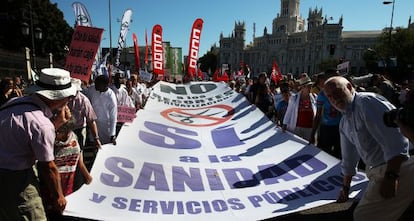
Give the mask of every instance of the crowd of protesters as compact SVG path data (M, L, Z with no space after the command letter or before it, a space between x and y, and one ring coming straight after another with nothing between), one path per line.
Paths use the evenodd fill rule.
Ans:
M244 93L247 99L285 131L287 130L315 145L325 152L341 160L341 166L343 178L343 185L336 202L341 203L348 200L351 189L351 181L358 169L365 169L369 180L368 187L354 211L353 220L365 220L369 219L386 220L397 220L409 206L413 203L414 195L411 190L414 180L412 175L414 171L413 160L410 156L414 138L414 122L405 122L397 116L395 120L396 125L392 127L384 123L384 114L399 108L406 108L403 118L412 119L406 113L413 113L413 96L414 80L404 79L397 82L392 81L387 74L371 74L355 77L341 74L335 70L328 70L310 77L305 73L301 74L296 80L291 75L285 76L280 82L272 82L265 73L261 73L258 78L245 86L245 80L234 82L234 89L240 93ZM264 103L257 102L256 96L260 95L261 88L274 88L267 93L273 95L273 101Z
M137 111L144 108L150 92L150 83L141 81L137 73L128 76L120 72L107 76L103 75L95 76L90 83L71 78L67 71L57 68L47 68L40 71L38 81L31 85L25 85L20 77L4 78L0 80L0 123L2 135L0 139L0 190L3 196L0 201L0 220L46 220L59 220L66 204L65 196L75 191L83 184L94 182L83 161L82 152L86 147L100 149L103 144L117 144L116 139L124 123L117 120L117 107L122 106L133 108ZM290 73L277 82L272 81L266 72L260 73L257 78L238 77L228 82L230 88L245 95L246 99L258 108L284 132L288 131L300 137L338 159L343 159L344 187L341 191L338 202L348 200L350 180L360 159L352 151L357 150L367 167L372 168L380 164L382 169L374 173L386 177L391 181L389 187L397 188L395 180L407 173L400 174L400 168L406 168L404 163L409 156L406 136L412 141L412 129L401 132L396 128L386 128L379 117L371 119L375 127L392 131L401 143L400 148L378 155L375 159L365 154L375 150L354 140L346 127L348 119L341 119L355 112L349 110L354 97L364 96L371 97L385 107L380 110L388 110L406 105L412 95L413 81L392 82L386 75L374 74L358 77L338 77L339 73L333 70L310 76L306 73L300 74L296 79ZM379 213L378 208L384 208L389 204L381 200L373 204L368 200L363 200L363 204L357 210L356 218L369 214L373 217L387 212ZM390 142L383 131L373 134L368 131L361 140L365 140L369 137L376 141L379 150L383 151L392 146L380 148ZM379 198L383 197L388 198L400 195L387 189L377 193ZM368 124L368 120L364 118L358 125ZM396 166L388 161L396 158L398 162ZM359 104L366 109L371 108L365 103ZM406 204L397 204L402 208L406 208ZM330 87L326 92L326 81ZM404 125L396 121L403 130ZM371 187L370 191L376 191L375 187ZM391 213L396 217L401 213ZM375 140L379 136L384 140ZM366 95L360 93L373 92Z
M296 78L291 74L284 75L282 80L275 83L266 72L263 72L253 79L242 77L231 79L228 83L230 87L239 93L244 94L247 99L284 130L289 131L309 141L309 143L314 144L326 152L340 159L339 134L339 123L343 114L331 105L323 90L325 82L329 77L340 75L336 70L327 70L309 77L307 73L302 73ZM353 84L357 92L372 92L376 94L381 95L391 103L396 108L405 106L411 95L414 87L414 81L409 79L401 80L397 82L392 81L387 74L368 74L356 77L356 76L343 75Z

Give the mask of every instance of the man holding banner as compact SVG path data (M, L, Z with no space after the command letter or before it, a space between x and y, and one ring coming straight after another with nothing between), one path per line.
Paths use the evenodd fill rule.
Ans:
M365 193L354 211L354 220L397 220L412 202L414 198L414 192L411 190L414 185L414 159L409 157L408 148L408 140L400 133L399 129L385 126L383 122L383 113L395 108L383 97L379 95L371 93L356 92L352 85L346 78L337 76L328 79L325 84L324 90L330 102L335 108L343 113L340 125L342 156L343 187L338 198L337 202L344 202L348 200L351 180L356 173L356 167L361 157L366 165L369 182Z

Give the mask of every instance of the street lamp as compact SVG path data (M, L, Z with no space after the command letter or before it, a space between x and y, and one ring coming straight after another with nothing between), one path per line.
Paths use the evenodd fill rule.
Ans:
M21 28L22 34L26 36L31 36L31 42L33 61L33 67L36 72L37 70L36 58L35 45L35 39L37 40L41 40L43 36L42 30L38 27L34 28L33 25L33 19L32 4L32 0L29 0L29 15L30 25L25 22L22 23ZM28 75L29 79L28 78L29 82L31 80L31 76L30 74Z
M391 1L383 1L384 6L385 5L392 4L392 11L390 24L389 33L389 45L391 49L391 37L393 26L393 22L394 10L395 0Z
M108 0L108 4L109 18L109 42L110 40L109 50L111 61L112 64L112 38L111 21L112 23L111 18L111 0Z

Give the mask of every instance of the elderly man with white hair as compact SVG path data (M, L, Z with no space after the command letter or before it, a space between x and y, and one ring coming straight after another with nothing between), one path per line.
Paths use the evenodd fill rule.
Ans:
M383 123L383 114L395 108L391 103L382 96L374 93L362 92L357 92L352 85L346 78L336 76L328 79L325 83L324 91L330 102L333 106L343 114L340 124L340 130L342 157L343 188L341 189L337 202L346 202L348 199L352 177L356 174L358 161L362 159L366 166L366 172L369 182L365 192L354 212L354 220L386 220L388 221L397 220L414 200L414 193L413 189L414 183L414 160L409 155L408 150L409 144L407 139L400 132L399 128L388 127Z

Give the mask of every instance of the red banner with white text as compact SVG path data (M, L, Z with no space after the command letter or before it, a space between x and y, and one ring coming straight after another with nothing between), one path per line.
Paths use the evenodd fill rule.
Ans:
M189 51L188 56L187 72L190 78L194 79L195 76L197 72L196 72L198 57L200 42L202 28L203 24L203 20L199 18L198 17L193 24L190 37Z
M164 63L163 59L164 59L163 53L162 36L162 27L158 24L153 27L152 34L152 55L153 73L159 75L164 75Z

